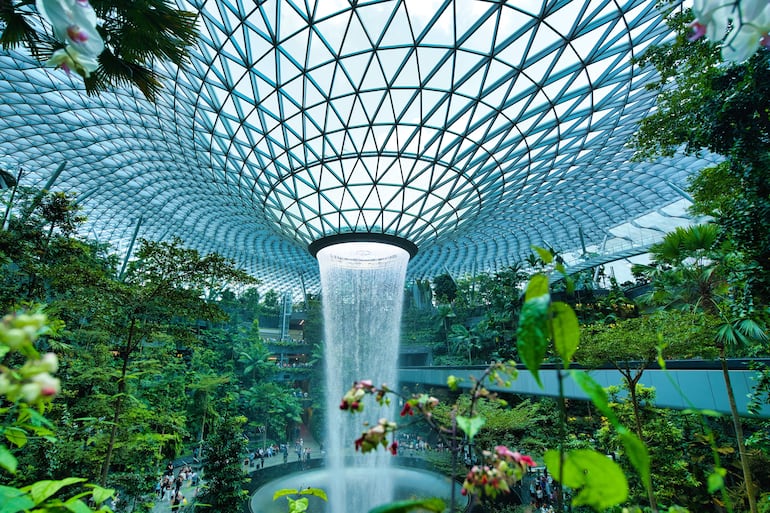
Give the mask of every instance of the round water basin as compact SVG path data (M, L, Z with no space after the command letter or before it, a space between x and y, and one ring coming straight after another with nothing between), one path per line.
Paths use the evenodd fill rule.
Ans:
M318 488L324 490L327 494L335 482L340 479L345 479L349 489L355 489L354 493L367 494L385 479L391 479L394 484L393 501L418 498L439 497L449 506L451 491L451 482L448 477L427 471L402 467L391 467L374 471L352 467L340 471L332 471L324 468L289 474L272 481L258 489L252 497L250 504L252 513L286 513L289 504L285 496L273 501L273 496L276 491L284 489L295 489ZM314 513L347 511L349 508L342 509L311 495L302 495L310 500L308 510ZM456 501L463 507L467 506L467 498L460 494L460 484L455 483ZM356 503L355 497L350 497L351 502ZM292 494L291 498L296 499L298 496Z

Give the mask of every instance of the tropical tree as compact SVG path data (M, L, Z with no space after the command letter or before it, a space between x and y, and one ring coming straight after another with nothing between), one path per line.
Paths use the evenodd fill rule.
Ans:
M196 343L194 327L200 321L225 320L224 314L215 303L207 303L204 299L206 290L221 288L221 283L252 283L252 278L235 268L231 262L216 254L201 256L197 251L183 248L179 239L168 243L142 241L123 283L114 283L105 300L115 312L111 319L111 330L118 365L117 386L112 409L110 435L101 469L101 482L106 482L121 423L124 402L129 398L128 380L132 379L131 366L134 356L148 345L156 344L166 337L180 349Z
M246 450L247 440L243 433L243 426L246 421L244 417L235 416L227 411L216 424L204 446L207 455L206 464L206 481L197 500L206 506L206 510L215 513L229 513L240 510L243 501L247 495L245 488L245 482L246 476L242 470L241 463Z
M440 304L451 304L454 300L457 294L457 285L453 278L447 273L437 276L433 280L433 295L436 301Z
M467 357L467 364L473 364L473 359L472 354L474 350L480 349L479 336L475 327L469 329L461 324L453 324L447 337L451 345L451 354L457 354L466 353Z
M106 256L106 247L74 236L85 220L73 195L40 191L36 189L19 187L15 192L13 203L7 206L7 224L0 232L0 255L4 255L8 262L3 265L0 275L0 304L8 309L21 302L43 302L49 304L49 314L52 301L61 301L62 315L85 308L90 309L93 296L80 291L100 288L104 280L109 280L115 268L115 260ZM10 203L10 194L3 198Z
M240 409L245 412L248 419L247 426L253 430L260 428L266 429L265 433L273 439L282 441L291 439L290 428L301 422L302 406L301 401L293 392L293 388L274 382L264 382L247 389L242 389L239 393Z
M757 512L755 492L748 455L746 449L742 425L730 379L727 357L743 346L765 342L767 338L763 325L752 306L751 296L746 293L747 283L746 276L750 273L741 254L733 250L729 243L718 244L718 226L708 224L679 229L665 236L662 242L651 247L652 267L657 278L653 283L654 290L649 302L662 308L675 308L702 314L717 320L712 337L718 353L732 417L749 506L752 513Z
M639 402L635 404L626 399L630 392L625 381L622 386L609 387L610 406L621 421L640 429L640 436L656 464L651 466L651 490L645 491L639 482L633 478L632 467L623 446L622 439L604 418L601 426L595 433L596 442L622 465L630 479L630 497L632 501L652 501L651 509L657 512L658 504L687 506L690 511L704 511L713 498L702 487L703 478L709 474L710 449L708 445L692 443L692 438L684 438L690 424L698 424L695 420L690 419L691 415L655 406L655 389L636 383L634 394Z
M708 334L703 334L709 327L704 325L703 316L685 312L660 311L641 317L623 320L611 325L601 323L587 326L581 332L581 343L575 356L579 363L595 368L609 363L619 372L623 380L623 387L628 393L632 424L639 439L646 442L650 433L643 428L642 402L650 399L639 394L642 389L641 380L646 369L655 364L659 356L666 358L681 358L702 357L710 353ZM653 511L657 511L657 502L652 486L647 489L649 503Z
M197 40L197 13L177 9L175 3L165 0L136 0L128 2L112 0L93 0L89 3L72 0L53 0L23 1L1 0L0 5L0 24L4 26L0 36L0 46L5 50L26 47L34 57L50 66L76 72L84 78L87 92L94 94L115 86L133 85L143 93L147 99L153 101L162 87L158 61L168 61L179 67L184 66L189 57L189 49ZM73 37L73 26L78 31Z
M276 365L268 360L272 353L259 336L258 325L256 321L252 324L252 328L246 333L242 333L235 345L236 345L237 357L242 385L247 388L252 386L268 378L276 372Z
M646 49L639 61L639 65L654 67L660 78L650 86L657 94L657 109L642 121L632 141L638 159L655 159L681 152L696 154L707 151L722 159L720 163L705 169L695 176L690 189L694 199L693 212L712 216L720 229L720 238L728 238L758 266L749 285L765 304L770 296L770 164L768 146L770 142L770 88L766 87L770 79L770 53L761 50L742 63L722 62L718 45L705 39L692 40L692 16L690 9L675 8L668 20L677 37L665 44Z
M456 315L451 305L447 304L440 304L434 314L435 328L444 344L447 355L451 354L452 350L449 335L451 331L452 322Z

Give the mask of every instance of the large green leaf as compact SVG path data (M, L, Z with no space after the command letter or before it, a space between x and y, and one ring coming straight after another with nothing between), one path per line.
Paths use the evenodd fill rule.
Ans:
M17 427L8 427L5 432L5 438L17 447L23 447L27 442L27 435L25 431Z
M273 496L273 501L283 496L292 495L310 495L318 497L326 501L328 500L327 494L323 489L317 488L312 488L308 488L300 489L280 489L275 492Z
M592 378L585 371L573 370L571 373L572 378L582 389L589 397L595 406L611 423L615 427L620 425L619 421L614 413L610 408L606 391Z
M78 498L72 498L64 503L64 505L67 509L73 513L91 513L94 511L86 505L83 501Z
M578 347L579 341L579 323L576 315L573 309L565 303L561 302L554 302L550 305L551 310L552 330L555 347L557 353L562 358L565 370L569 365L573 356Z
M35 503L24 493L18 489L0 485L0 513L17 513L21 511L27 510L35 506Z
M421 499L398 501L376 507L368 511L368 513L405 513L416 510L440 513L444 511L446 506L443 500L436 498L428 498L426 499Z
M549 295L542 295L526 301L522 307L517 330L517 347L519 356L526 367L533 375L541 389L543 386L539 376L539 370L546 353L548 342L548 308L550 299Z
M103 487L96 485L90 484L85 486L92 489L92 496L96 504L100 504L114 495L115 491L114 489L103 488Z
M303 497L295 500L287 497L289 505L289 513L302 513L307 511L309 503L308 499Z
M329 501L326 493L323 489L317 488L305 488L300 493L304 495L310 495L318 497L325 501Z
M525 301L544 296L549 294L549 281L547 276L543 274L535 274L530 279L527 285L525 293Z
M714 472L709 475L707 479L708 493L715 493L724 487L724 478L726 475L726 469L719 467L714 470Z
M0 444L0 467L12 474L16 472L18 462L14 455L2 444Z
M39 504L50 497L57 493L61 488L86 481L86 479L70 477L60 480L46 480L37 482L21 489L30 495L35 504Z
M592 507L595 511L599 512L621 503L627 499L629 490L627 480L620 466L605 455L592 450L583 449L567 452L565 456L563 472L560 473L559 455L558 451L552 450L545 453L544 460L549 472L554 476L562 475L562 481L566 486L578 490L572 501L573 506L586 505Z
M479 416L467 417L457 415L456 419L458 427L468 436L470 442L472 442L474 437L485 423L485 419Z
M645 487L650 489L651 485L650 464L650 457L647 448L638 436L624 428L616 428L619 434L625 450L626 455L640 476Z

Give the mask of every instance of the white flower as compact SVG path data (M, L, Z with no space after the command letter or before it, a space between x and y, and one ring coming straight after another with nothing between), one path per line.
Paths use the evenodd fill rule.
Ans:
M747 59L756 52L757 48L764 37L766 37L770 28L770 6L766 2L763 9L759 14L751 18L744 18L740 24L729 34L724 43L721 52L723 60L734 62L741 62Z
M46 372L43 372L33 377L31 381L40 387L40 395L44 397L51 397L57 395L61 389L60 380L52 376Z
M104 43L96 27L98 22L96 14L87 0L36 0L36 6L42 17L46 19L52 25L55 38L65 44L65 49L56 51L46 65L50 66L61 67L66 70L72 69L86 77L99 66L93 64L104 49Z
M74 49L58 49L45 64L47 67L62 68L68 73L72 70L86 78L90 76L90 73L96 70L99 64L97 58L81 54Z
M694 0L692 9L696 19L696 23L700 24L706 27L706 37L713 41L721 41L726 35L730 20L733 16L735 12L736 2L729 0Z
M722 60L730 62L740 62L749 58L756 50L759 45L767 46L770 41L768 34L770 27L770 7L767 0L694 0L692 9L696 17L693 26L695 31L691 39L695 40L704 35L712 41L723 41L722 54Z
M56 354L49 352L50 353L45 353L40 361L40 366L41 370L51 373L57 372L58 368L58 358Z

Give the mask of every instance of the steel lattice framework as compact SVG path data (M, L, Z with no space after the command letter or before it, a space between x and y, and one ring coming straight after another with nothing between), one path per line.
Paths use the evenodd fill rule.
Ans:
M304 1L193 0L179 5L200 12L200 41L186 69L165 68L165 88L155 105L128 89L87 97L78 78L45 68L23 53L0 53L0 168L24 170L24 185L44 184L63 161L67 163L52 188L77 192L89 218L90 234L125 251L132 234L156 240L177 236L202 252L215 251L233 259L276 290L297 289L301 277L311 290L317 283L317 266L306 247L317 238L345 232L383 233L405 238L420 247L408 270L411 278L497 269L524 260L534 243L572 252L583 244L599 245L617 226L671 204L702 161L686 157L651 163L632 163L625 145L639 120L654 107L654 96L643 88L652 76L632 64L633 56L670 37L653 0L534 0L488 1L472 0Z

